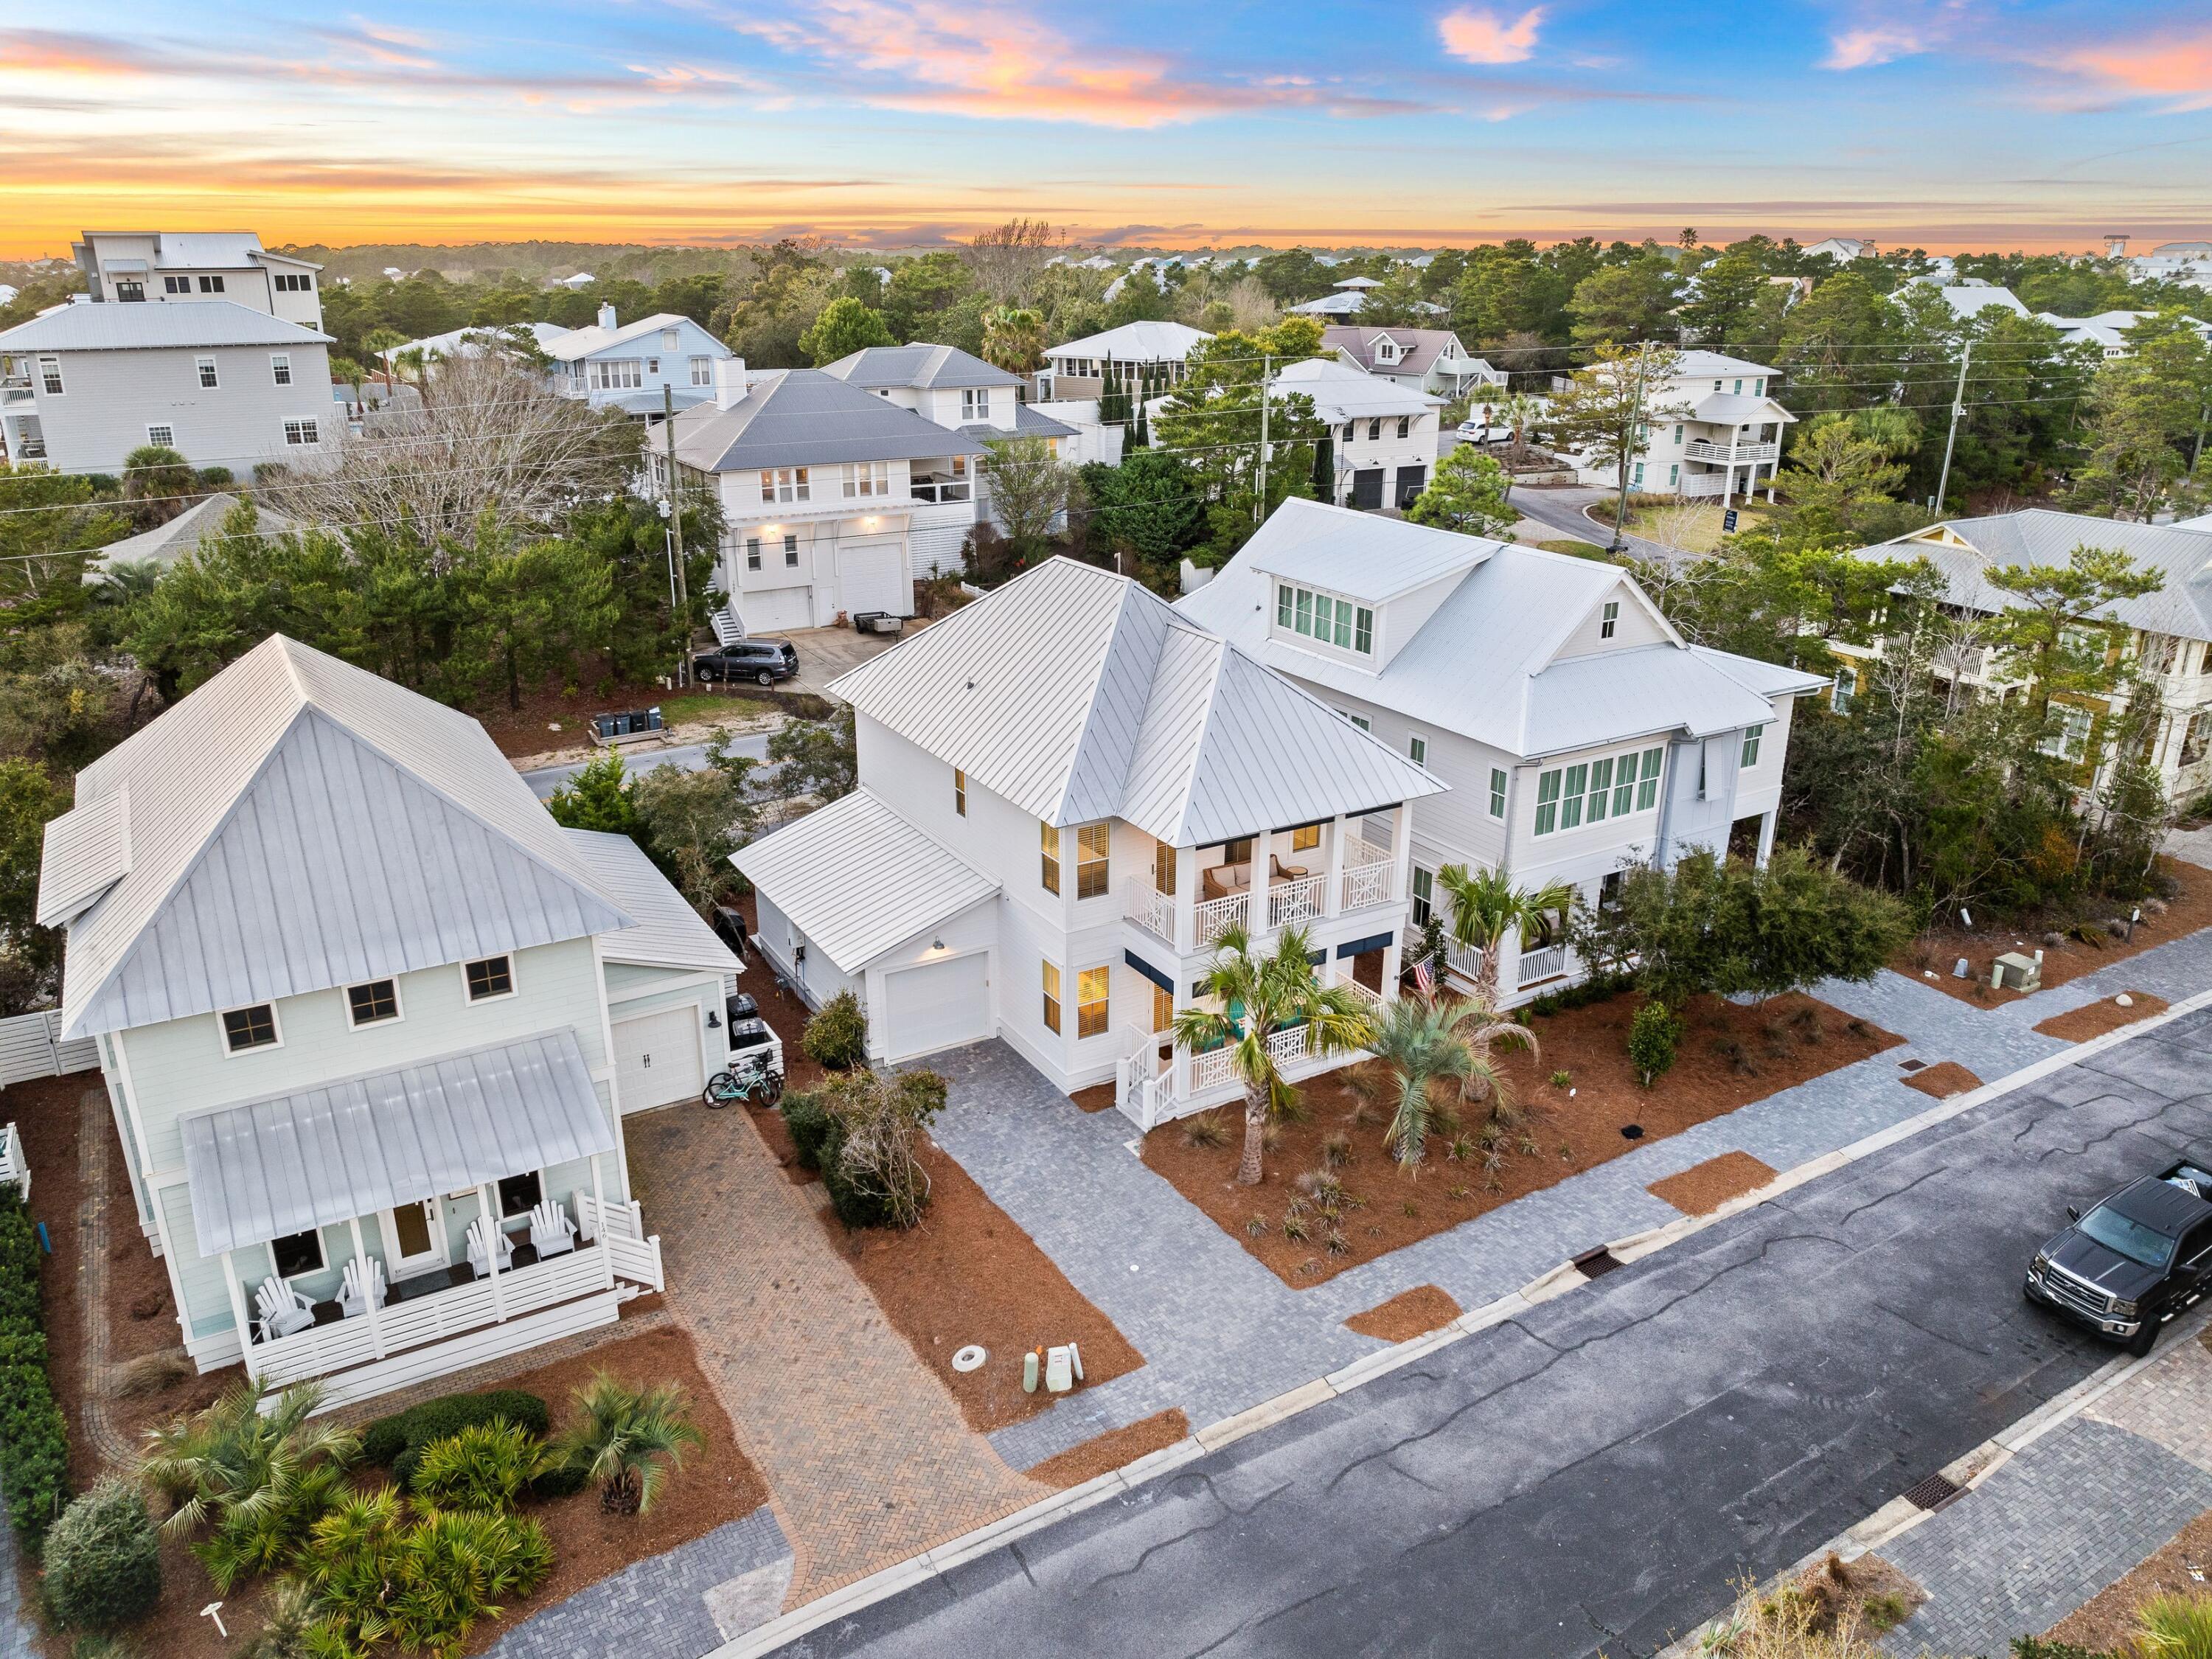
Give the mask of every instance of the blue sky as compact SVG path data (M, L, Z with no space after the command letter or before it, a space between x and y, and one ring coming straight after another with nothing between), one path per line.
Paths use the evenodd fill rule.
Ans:
M311 23L265 3L204 11L131 0L89 0L0 27L0 257L59 252L87 225L245 226L276 240L747 240L796 233L890 246L926 242L1023 212L1070 226L1082 240L1164 244L1471 242L1511 235L1854 234L1930 247L2086 247L2110 230L2148 241L2212 234L2212 0L2154 5L1880 0L1754 5L1257 3L1080 5L924 0L623 0L369 4Z

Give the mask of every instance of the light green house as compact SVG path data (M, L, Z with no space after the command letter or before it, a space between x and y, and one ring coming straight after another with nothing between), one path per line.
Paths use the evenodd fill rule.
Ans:
M141 1229L167 1268L184 1345L204 1371L236 1362L277 1382L320 1376L340 1405L615 1321L627 1298L663 1286L659 1248L630 1194L623 1114L696 1100L706 1076L727 1060L720 1011L740 964L627 838L562 829L473 720L283 636L273 636L78 775L75 808L48 826L38 916L68 929L62 1019L67 1036L96 1038Z

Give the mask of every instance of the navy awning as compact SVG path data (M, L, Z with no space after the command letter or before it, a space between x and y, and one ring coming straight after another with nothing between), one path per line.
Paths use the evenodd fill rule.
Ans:
M1386 933L1343 943L1337 946L1336 955L1340 959L1358 956L1370 951L1386 949L1395 941L1395 933Z
M1172 976L1156 968L1134 952L1125 949L1125 959L1127 964L1160 988L1174 995L1176 988Z

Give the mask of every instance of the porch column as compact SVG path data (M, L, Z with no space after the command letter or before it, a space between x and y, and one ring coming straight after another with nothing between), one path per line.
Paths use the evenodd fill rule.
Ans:
M1395 806L1391 843L1392 871L1390 896L1393 902L1404 902L1409 891L1411 804L1401 801Z
M1757 866L1764 867L1771 858L1779 811L1771 810L1762 816L1756 855Z
M249 1379L258 1376L253 1353L252 1333L242 1288L235 1270L232 1250L224 1250L221 1256L222 1267L241 1345L242 1362Z
M1333 918L1340 912L1342 878L1345 866L1345 840L1350 821L1340 812L1333 820L1330 826L1322 911L1324 916Z
M358 1216L349 1218L349 1222L360 1285L364 1296L367 1318L375 1355L380 1358L385 1357L386 1352L380 1328L380 1298L374 1294L373 1267L366 1249Z
M1174 942L1178 954L1188 953L1197 948L1197 930L1194 914L1200 886L1198 847L1176 848L1176 892L1174 896Z
M1249 866L1250 875L1249 894L1250 911L1249 930L1255 942L1268 930L1269 908L1268 881L1272 848L1272 833L1262 829L1252 836L1253 848Z
M478 1188L481 1216L486 1229L485 1242L491 1297L495 1320L504 1321L506 1317L503 1287L501 1282L499 1246L501 1237L490 1183L485 1183Z
M1171 1099L1177 1101L1188 1098L1191 1087L1191 1055L1179 1044L1173 1044L1170 1052L1169 1089ZM1197 1000L1196 985L1178 975L1175 996L1178 1010L1194 1004Z
M593 1153L589 1160L592 1179L592 1193L594 1210L594 1243L601 1257L603 1288L611 1288L613 1282L611 1247L603 1188L602 1154Z
M1384 949L1380 995L1385 1001L1395 1000L1399 994L1400 981L1402 971L1402 933L1394 931L1390 942Z

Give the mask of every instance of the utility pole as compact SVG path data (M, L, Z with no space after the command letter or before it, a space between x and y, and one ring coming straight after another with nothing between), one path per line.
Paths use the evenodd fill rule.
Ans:
M1629 445L1640 441L1650 342L1641 344L1631 420L1619 457L1619 487L1613 538L1607 550L1617 553L1623 549L1626 506L1630 471Z
M1940 516L1946 493L1958 425L1963 409L1963 395L1971 358L1972 343L1970 339L1965 345L1954 395L1938 488L1933 507Z
M680 488L673 423L672 386L664 384L664 427L667 469L672 574L678 624L684 635L674 683L680 687L688 684L690 639L689 619L688 587L681 521Z
M1258 491L1255 511L1255 522L1260 523L1265 520L1269 451L1269 433L1270 385L1272 372L1272 357L1263 356L1263 370L1260 386L1261 397L1260 447L1258 462Z

